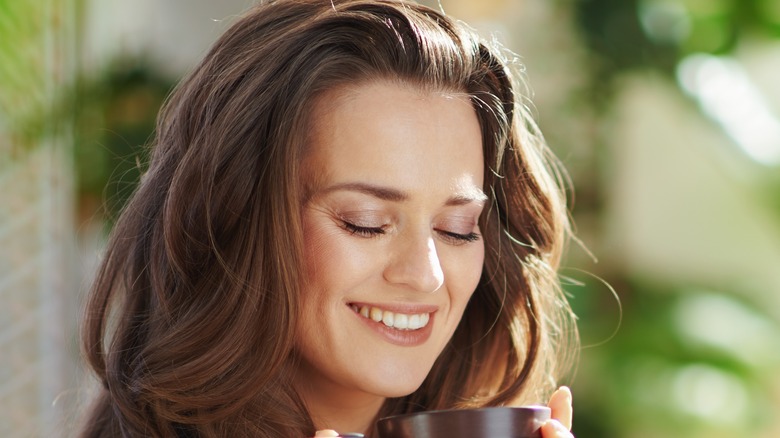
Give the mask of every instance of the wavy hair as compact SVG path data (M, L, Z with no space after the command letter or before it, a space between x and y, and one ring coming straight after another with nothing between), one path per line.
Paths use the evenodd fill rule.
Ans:
M419 389L408 396L387 400L379 416L434 409L476 407L541 402L572 362L577 340L572 314L560 289L556 271L570 230L559 170L532 120L503 51L484 43L467 27L425 6L401 0L277 0L262 2L237 19L170 96L159 116L148 169L112 232L86 307L82 338L83 354L102 385L83 426L82 437L215 437L219 436L298 437L313 435L314 425L291 383L296 318L300 312L302 247L301 210L306 188L300 177L313 102L327 90L364 81L389 80L414 86L469 94L481 127L485 161L485 191L491 199L479 222L486 249L483 275L455 333Z

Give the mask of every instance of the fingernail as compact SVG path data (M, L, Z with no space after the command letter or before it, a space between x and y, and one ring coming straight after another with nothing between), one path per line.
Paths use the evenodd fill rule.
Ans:
M572 401L572 394L570 388L567 386L561 386L559 389L559 391L565 392L564 393L569 403L573 402Z

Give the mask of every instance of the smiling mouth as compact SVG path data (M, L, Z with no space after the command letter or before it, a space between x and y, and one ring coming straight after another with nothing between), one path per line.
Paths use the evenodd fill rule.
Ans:
M385 326L399 330L418 330L427 326L430 320L430 313L411 314L397 313L371 306L359 306L351 303L350 307L354 312L367 319L373 320L375 322L384 324Z

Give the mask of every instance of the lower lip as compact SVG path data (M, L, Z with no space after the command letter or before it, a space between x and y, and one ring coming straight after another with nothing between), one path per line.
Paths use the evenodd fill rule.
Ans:
M432 333L432 327L434 323L434 313L430 313L430 318L428 323L425 327L415 330L401 330L389 327L384 324L362 316L350 308L349 310L360 320L367 326L380 336L384 340L389 343L400 346L411 347L420 345L426 342L430 337Z

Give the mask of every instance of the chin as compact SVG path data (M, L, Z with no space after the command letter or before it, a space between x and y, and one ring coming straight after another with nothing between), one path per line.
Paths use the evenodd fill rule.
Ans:
M414 392L420 387L430 371L430 368L423 370L411 370L407 372L398 373L400 369L396 368L387 373L381 373L375 376L369 384L371 387L366 389L372 393L387 398L394 398L406 396Z
M397 385L383 387L377 388L374 392L375 394L385 398L397 398L406 396L413 393L419 388L422 383L422 381L416 383L416 385L405 385L401 386Z

